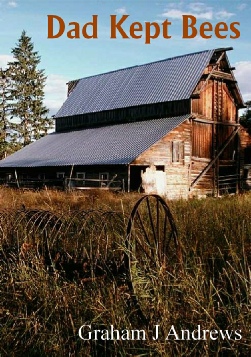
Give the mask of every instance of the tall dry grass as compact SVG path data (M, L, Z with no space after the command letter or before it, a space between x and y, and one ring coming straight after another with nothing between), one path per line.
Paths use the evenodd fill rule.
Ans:
M147 325L140 317L126 286L111 275L104 278L84 282L73 278L69 279L53 265L49 267L44 263L42 254L35 251L28 256L20 256L20 245L35 232L21 227L24 221L15 226L15 217L12 213L20 210L37 209L52 212L67 220L78 212L89 210L98 210L116 212L120 219L120 224L109 221L104 231L97 218L93 219L92 225L79 227L71 222L71 229L62 229L57 237L63 246L70 254L78 238L80 243L77 247L83 254L87 254L83 248L86 244L88 252L98 249L107 249L107 256L112 257L115 251L119 255L124 248L125 230L129 214L139 195L113 194L107 192L77 193L67 193L56 191L25 192L6 189L0 189L0 234L1 238L0 291L0 356L7 356L106 356L251 356L251 282L250 278L251 248L251 195L229 196L217 199L210 198L203 200L182 200L167 202L175 218L183 251L183 271L173 275L168 274L163 277L159 289L146 292L151 298L152 313ZM144 329L146 333L146 340L132 341L82 341L78 335L78 328L84 324L91 324L93 328L105 328L113 325L118 329ZM215 330L241 331L242 339L207 339L164 340L173 324L178 332L183 329L193 331L200 325L201 329ZM112 237L112 245L95 246L96 237ZM155 324L159 325L160 335L157 340L152 340L152 329ZM38 230L32 239L39 239L40 234ZM87 245L86 236L92 237ZM18 227L13 234L13 226ZM65 244L65 239L69 240L69 245Z

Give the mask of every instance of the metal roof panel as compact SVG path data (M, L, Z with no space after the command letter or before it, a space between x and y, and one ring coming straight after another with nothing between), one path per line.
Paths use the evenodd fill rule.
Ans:
M127 68L114 71L80 79L77 84L56 115L57 118L62 117L102 111L120 108L178 100L189 99L205 68L208 64L215 50L208 50L206 51L198 52L132 67Z
M113 125L96 128L73 131L62 133L52 133L29 145L11 155L5 159L0 161L0 167L31 167L54 166L85 165L108 165L129 164L147 149L190 116L189 114L183 116L168 118L156 119L138 122Z

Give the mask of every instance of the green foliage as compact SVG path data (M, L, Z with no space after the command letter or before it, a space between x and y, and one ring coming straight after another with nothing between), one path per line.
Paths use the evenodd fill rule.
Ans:
M48 130L52 127L52 120L46 117L48 110L43 104L44 96L44 89L46 78L44 71L37 68L40 63L40 57L37 51L34 51L34 47L30 37L27 36L25 31L23 31L17 45L12 50L14 61L8 63L8 70L10 85L10 109L11 119L13 119L13 126L15 142L17 142L23 146L27 145L33 141L47 134Z
M0 159L4 158L10 153L11 149L11 143L10 145L11 137L11 123L9 119L9 115L10 107L9 103L10 95L10 81L8 73L8 70L6 70L0 69Z
M245 104L247 107L244 113L240 118L240 124L246 128L251 129L251 101L247 101Z
M17 138L17 134L15 130L15 124L10 120L11 106L11 83L8 69L0 69L0 159L2 159L21 148L21 143L18 142Z

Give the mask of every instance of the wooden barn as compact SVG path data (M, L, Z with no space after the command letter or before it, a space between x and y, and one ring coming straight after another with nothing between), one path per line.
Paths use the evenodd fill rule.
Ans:
M106 189L118 189L165 195L169 198L214 195L237 192L244 187L243 180L247 179L249 174L248 164L251 164L251 157L249 153L251 146L250 135L239 124L238 109L243 108L244 103L227 56L227 51L233 48L221 48L188 54L68 82L68 96L56 116L56 131L29 145L0 162L0 171L3 178L18 184L62 185L83 189L95 187Z

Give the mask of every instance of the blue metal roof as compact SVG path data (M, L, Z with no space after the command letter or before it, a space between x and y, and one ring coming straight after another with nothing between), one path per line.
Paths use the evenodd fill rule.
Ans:
M147 149L173 129L179 125L191 115L189 114L183 116L168 118L156 119L138 122L113 125L102 127L62 133L52 133L29 145L11 155L5 159L0 161L0 168L15 167L31 167L54 166L85 165L102 165L129 164Z
M102 111L120 108L178 100L189 99L197 84L205 68L208 64L215 50L208 50L206 51L198 52L132 67L80 79L77 84L56 115L57 118L62 117Z

